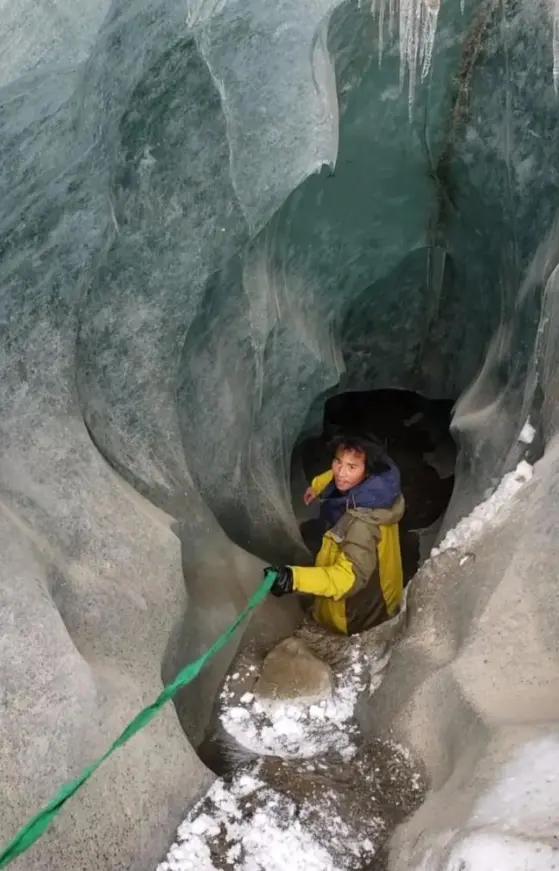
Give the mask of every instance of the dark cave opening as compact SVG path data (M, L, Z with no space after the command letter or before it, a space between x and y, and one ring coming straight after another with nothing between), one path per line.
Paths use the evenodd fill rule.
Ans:
M453 491L456 459L456 446L449 429L455 400L451 398L431 399L412 391L395 388L341 393L327 400L324 407L322 434L301 441L295 449L307 482L328 467L328 442L339 433L365 436L379 442L400 469L406 512L400 524L400 534L405 582L409 581L431 550ZM316 510L300 508L301 494L293 493L294 506L305 540L305 525Z

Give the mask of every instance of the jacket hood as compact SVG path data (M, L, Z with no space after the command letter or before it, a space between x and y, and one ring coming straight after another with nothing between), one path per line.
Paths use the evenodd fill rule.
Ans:
M321 508L320 515L327 528L331 528L345 511L358 509L376 512L380 510L392 514L399 496L401 499L400 484L400 474L398 468L391 462L388 469L381 474L370 476L348 491L341 493L337 490L333 481L326 487L321 496ZM377 523L388 523L399 522L395 520L376 520Z
M348 507L357 508L389 508L395 501L400 493L400 474L398 468L391 463L386 471L378 475L370 475L359 484L342 494L348 504ZM332 483L332 491L335 487Z

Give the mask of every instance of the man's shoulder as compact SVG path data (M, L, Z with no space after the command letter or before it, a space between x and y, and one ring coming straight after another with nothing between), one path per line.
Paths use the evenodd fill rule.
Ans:
M332 469L329 469L324 472L314 477L311 482L311 487L316 494L319 495L325 490L332 481L333 477Z
M339 543L351 535L352 540L369 541L372 537L379 538L379 523L375 516L375 510L367 508L348 508L330 531L331 536Z

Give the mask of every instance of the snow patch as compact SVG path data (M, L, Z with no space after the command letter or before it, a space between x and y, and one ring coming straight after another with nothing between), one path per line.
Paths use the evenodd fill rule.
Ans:
M536 432L535 428L531 425L529 417L522 429L518 438L519 442L529 445L533 442Z
M557 835L557 821L559 817L559 735L553 733L529 742L522 746L504 767L498 781L478 802L474 809L472 822L476 826L497 825L507 829L513 835L521 835L527 831L537 838L552 834Z
M204 799L197 805L178 829L177 843L173 844L165 860L157 866L157 871L219 871L230 866L235 871L349 871L373 856L375 851L374 836L376 823L373 818L370 825L371 835L356 842L355 835L347 824L333 814L328 790L299 805L284 795L268 787L258 777L245 774L237 775L228 786L221 780L216 781ZM323 833L316 829L327 821L327 831ZM335 859L326 846L331 845Z
M431 551L431 557L435 557L449 549L463 549L473 544L481 535L487 526L493 521L501 510L526 483L533 477L533 467L525 461L521 461L515 470L505 475L494 493L487 499L474 508L470 515L463 519L451 530L447 533L441 543Z
M264 756L273 755L282 758L311 758L332 751L337 752L345 759L351 758L357 751L358 727L352 722L356 701L366 686L367 671L362 660L363 653L357 644L351 652L347 666L338 674L334 676L335 685L332 697L309 705L304 702L256 699L252 693L245 693L234 707L227 707L227 703L231 698L230 683L232 679L227 678L221 696L224 706L220 714L220 720L225 730L243 747L253 753Z
M504 766L498 781L474 806L471 816L460 830L447 830L432 838L428 856L424 856L421 861L409 863L410 871L427 871L435 865L443 871L465 868L474 871L494 871L499 868L508 871L548 871L556 867L559 847L557 840L557 821L559 817L559 737L555 734L529 742L518 750L514 758ZM445 858L438 863L438 856Z

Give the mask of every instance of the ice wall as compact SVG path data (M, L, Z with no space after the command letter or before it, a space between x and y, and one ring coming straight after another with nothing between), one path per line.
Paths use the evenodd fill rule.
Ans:
M555 433L556 100L547 2L441 4L430 72L415 96L410 123L407 85L400 91L401 55L396 36L383 31L383 60L379 67L379 22L363 4L325 0L263 4L257 0L175 3L169 0L33 6L20 0L2 16L0 79L0 356L0 469L3 566L0 575L3 634L0 766L13 799L0 824L3 840L60 784L94 756L168 676L232 618L259 577L260 562L302 555L289 497L289 454L301 430L312 428L324 396L331 390L403 386L438 396L463 394L454 424L464 449L451 519L462 513L515 458L515 435L528 412L545 439ZM79 868L148 867L206 777L170 711L104 771L22 866L31 871L56 863L61 844ZM181 719L192 741L200 737L225 658L178 702ZM290 622L272 603L254 631ZM116 789L118 810L106 815Z
M432 787L422 807L393 834L389 871L453 871L458 868L486 871L495 868L547 871L557 863L557 840L559 752L559 661L556 638L559 616L556 591L557 538L553 529L558 479L558 447L556 437L537 466L532 480L471 548L447 551L422 568L409 590L408 632L395 651L383 684L363 713L363 726L374 734L389 735L413 748L424 764Z

